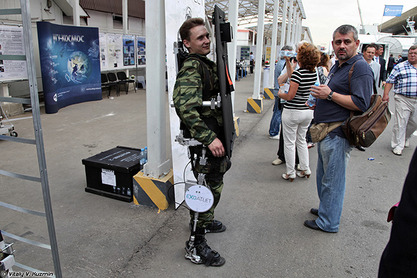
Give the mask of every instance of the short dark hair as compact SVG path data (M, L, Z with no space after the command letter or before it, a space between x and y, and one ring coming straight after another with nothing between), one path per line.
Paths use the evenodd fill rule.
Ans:
M197 26L201 26L201 25L205 26L205 23L203 19L201 18L191 18L187 20L181 25L179 32L180 32L181 40L190 40L190 34L191 36L190 30L195 27Z
M412 45L409 49L408 52L411 50L413 50L417 49L417 44Z
M293 50L292 46L286 45L284 46L283 46L281 50L284 50L282 51L287 50L292 51Z
M319 62L317 66L321 66L326 68L329 72L329 65L328 63L330 59L329 55L325 53L321 52L320 62Z
M347 24L346 24L338 27L333 33L333 40L335 37L336 33L339 33L345 35L351 32L353 33L353 37L356 42L358 39L358 34L357 30L354 26Z
M378 48L376 44L370 43L372 44L369 44L365 46L363 51L365 52L368 48L375 48L375 50L378 50Z

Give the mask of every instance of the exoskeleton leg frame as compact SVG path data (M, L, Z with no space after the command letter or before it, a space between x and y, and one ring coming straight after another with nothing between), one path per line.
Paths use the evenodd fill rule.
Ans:
M197 256L197 251L195 247L195 243L197 231L197 226L199 214L199 211L193 210L194 212L194 217L192 229L190 237L188 242L187 242L185 250L186 250L185 258L189 259L194 263L199 264L203 262L200 256L198 254ZM203 146L201 155L199 159L199 164L203 166L206 165L207 161L206 154L206 148ZM205 179L205 174L203 173L198 173L197 178L197 185L206 186ZM204 232L201 233L203 234L198 236L204 236ZM192 163L194 162L192 158ZM194 166L193 164L193 168L195 168ZM195 154L190 154L193 155Z

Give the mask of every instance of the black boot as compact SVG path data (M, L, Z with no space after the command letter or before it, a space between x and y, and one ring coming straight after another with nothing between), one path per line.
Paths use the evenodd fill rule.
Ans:
M225 264L225 258L221 257L219 253L212 249L208 246L206 241L204 232L198 231L199 233L195 235L194 247L190 246L190 241L186 241L186 253L185 258L190 259L192 263L200 264L204 264L207 266L221 266ZM195 254L194 254L193 250L195 247Z
M206 229L206 233L217 233L224 232L226 230L226 226L221 222L217 220L213 220L205 229Z

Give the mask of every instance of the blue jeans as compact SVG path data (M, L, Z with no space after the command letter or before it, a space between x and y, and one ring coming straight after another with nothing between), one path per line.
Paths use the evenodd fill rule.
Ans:
M273 111L273 113L270 124L269 133L270 136L274 136L278 135L280 127L281 121L281 115L282 111L283 110L279 109L279 105L280 99L277 97L275 97L275 101Z
M319 216L316 220L316 224L323 230L329 232L338 232L345 192L346 177L346 171L347 165L350 155L351 147L346 139L338 136L332 138L328 135L322 141L318 143L318 159L316 176L318 196L320 201L319 210Z

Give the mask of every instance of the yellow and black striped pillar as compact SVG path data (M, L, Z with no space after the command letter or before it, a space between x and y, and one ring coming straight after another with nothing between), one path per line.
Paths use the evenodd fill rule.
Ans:
M263 100L262 98L256 99L252 98L248 98L247 101L247 112L254 113L258 113L258 114L262 113L263 109Z
M161 210L165 210L170 206L168 205L174 201L173 180L173 170L171 169L169 173L160 179L151 178L144 175L142 171L133 176L133 201L135 205L144 205L158 208Z
M264 94L263 92L264 99L269 99L274 100L275 98L275 97L273 93L273 89L268 88L264 88Z

